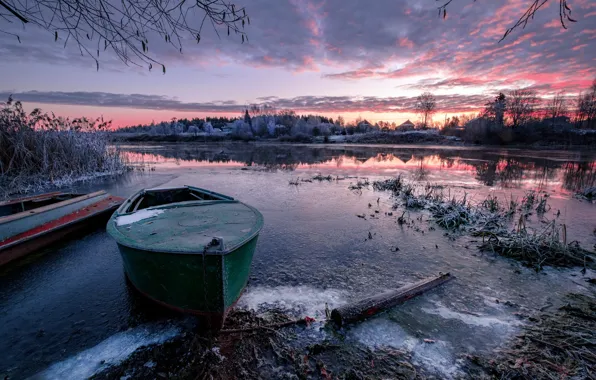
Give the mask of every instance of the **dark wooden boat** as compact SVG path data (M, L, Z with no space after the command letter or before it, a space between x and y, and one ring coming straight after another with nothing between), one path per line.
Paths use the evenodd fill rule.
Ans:
M87 194L82 194L55 192L0 202L0 266L30 253L59 240L72 233L94 224L99 225L107 220L111 212L119 206L125 199L112 196L104 191Z
M162 305L175 310L202 316L207 321L206 328L216 330L222 327L227 312L237 301L247 283L251 264L259 233L263 225L263 216L256 209L227 196L195 187L185 186L179 188L143 190L125 201L108 222L107 231L117 242L122 256L125 272L133 286L145 296Z

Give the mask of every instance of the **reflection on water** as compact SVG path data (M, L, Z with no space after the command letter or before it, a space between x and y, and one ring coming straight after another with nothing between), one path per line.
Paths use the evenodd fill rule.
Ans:
M530 187L541 190L551 186L571 193L596 184L596 152L538 151L512 150L485 148L487 149L439 147L322 146L233 144L229 145L185 145L179 144L153 146L130 145L121 147L131 161L144 166L177 167L200 167L209 166L252 167L257 170L276 171L291 171L311 169L325 171L346 171L361 170L376 174L404 171L412 172L412 179L423 181L441 181L449 178L452 172L487 186L504 189Z
M564 164L563 185L567 190L578 190L593 186L596 184L596 162L590 162L568 163Z
M496 300L507 300L533 311L549 303L556 309L559 297L570 291L582 291L585 282L579 268L538 273L477 251L466 236L454 240L429 221L424 211L411 213L418 229L398 225L396 215L406 210L401 204L396 212L391 194L366 190L356 193L349 190L349 182L363 176L371 180L401 174L407 178L445 185L445 191L466 192L478 202L491 192L500 196L521 198L527 188L549 189L551 211L546 216L566 225L568 241L577 240L584 248L594 245L594 206L566 196L571 191L595 183L594 153L575 152L456 148L355 146L226 144L222 145L174 145L121 147L133 162L156 171L131 173L118 179L86 184L71 190L89 192L104 189L114 195L127 197L143 188L195 184L241 199L261 211L265 220L252 263L248 288L239 305L264 311L275 309L291 311L297 316L323 317L326 303L330 307L380 291L404 285L441 271L455 274L457 281L413 300L347 333L344 341L357 351L361 345L372 347L383 346L411 351L414 363L439 370L442 379L450 375L460 354L491 350L503 342L515 329L511 308ZM187 320L154 306L127 285L117 245L100 226L96 232L49 247L41 254L0 270L0 377L26 378L49 367L74 374L114 362L130 352L119 348L160 339L170 333L167 328L145 329L170 319L175 326L184 326ZM311 177L318 173L351 179L290 186L288 180ZM308 327L295 341L319 344L327 332ZM541 223L537 214L528 218L528 223ZM374 213L376 217L358 218L362 213ZM435 344L426 344L422 338L434 339Z

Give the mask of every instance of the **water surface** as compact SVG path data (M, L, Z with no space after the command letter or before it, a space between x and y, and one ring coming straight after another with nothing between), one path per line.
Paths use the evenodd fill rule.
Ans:
M168 144L121 146L138 169L124 178L79 186L76 190L87 191L104 188L114 194L126 197L143 187L193 185L230 195L257 207L265 218L251 270L250 285L238 305L259 310L282 308L292 314L323 318L325 303L332 307L390 287L397 287L440 272L452 272L457 280L344 332L347 343L372 347L402 348L412 352L414 362L426 370L447 377L458 374L458 358L462 353L487 352L505 342L523 322L513 313L557 305L566 292L590 292L590 287L580 269L550 269L537 273L509 260L480 253L471 237L449 238L422 213L411 213L417 228L399 227L391 195L371 190L351 191L348 187L364 177L373 180L401 174L410 181L445 185L455 194L465 194L479 200L492 193L502 197L520 198L529 189L549 194L550 211L543 217L567 224L569 236L588 248L595 245L596 205L573 197L576 191L596 184L596 153L588 151L548 151L437 147L324 146L231 144L220 145ZM94 233L61 243L0 270L0 374L21 378L39 374L39 378L59 378L67 371L86 375L129 354L129 346L137 347L170 336L185 320L144 301L126 282L116 245L100 225ZM333 176L335 180L289 185L290 181L310 178L319 173ZM322 339L324 333L314 327L299 338L305 341ZM424 344L424 339L433 339L436 344ZM357 218L362 213L376 217ZM534 224L542 223L533 215Z

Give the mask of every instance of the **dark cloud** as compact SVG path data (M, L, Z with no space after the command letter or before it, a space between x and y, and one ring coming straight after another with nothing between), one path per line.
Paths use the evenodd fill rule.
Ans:
M5 91L0 91L0 99L7 99L10 94L16 100L33 103L125 108L187 112L237 113L244 109L245 105L232 100L200 103L190 102L185 102L169 97L158 95L132 94L119 94L100 92L53 92L31 91L11 94ZM283 98L271 97L256 99L261 103L267 103L277 109L291 109L306 112L320 113L329 112L375 112L379 113L396 112L412 112L417 98L403 96L386 98L372 97L326 96L299 96L292 98ZM460 112L473 111L485 103L489 97L482 95L445 95L436 97L438 108L443 112Z
M593 1L579 0L573 2L573 13L579 20L565 31L557 24L558 13L557 2L553 0L523 29L516 30L503 42L498 42L504 31L524 12L528 0L496 0L477 2L470 0L454 1L448 9L448 18L444 20L438 17L436 0L253 0L244 2L251 17L251 24L247 29L250 43L241 44L237 37L218 36L207 26L200 44L186 43L182 54L159 40L150 43L150 52L167 65L217 65L230 62L261 68L278 67L292 71L321 70L322 78L349 81L371 78L407 80L414 83L407 88L455 91L460 88L475 88L481 85L502 88L549 84L549 90L566 89L576 91L586 87L596 74L596 8ZM14 38L0 34L0 53L4 62L19 62L28 61L95 66L93 61L79 55L76 46L54 43L48 32L29 27L22 34L22 45ZM110 55L101 55L102 64L109 69L129 70Z

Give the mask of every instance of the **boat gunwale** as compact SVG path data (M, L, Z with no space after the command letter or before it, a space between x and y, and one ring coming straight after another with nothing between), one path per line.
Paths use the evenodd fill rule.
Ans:
M45 229L33 235L27 236L18 240L13 241L6 244L2 244L7 240L0 241L0 253L3 251L13 247L41 237L60 230L83 222L111 211L111 210L120 206L114 205L103 209L99 209L80 218L72 220L66 223L47 229ZM119 201L120 197L110 196L109 199L114 203ZM95 207L98 204L108 199L108 198L89 205L87 208ZM66 215L69 216L77 213L81 210L78 210ZM51 223L49 222L45 224Z
M76 197L30 210L21 212L14 214L5 216L0 218L0 225L7 223L12 222L32 216L36 216L43 213L66 206L80 202L86 200L94 198L98 198L102 196L107 196L108 193L104 190L101 190L96 192L90 193Z
M153 249L148 246L143 246L136 244L134 239L129 238L121 232L115 220L120 216L131 215L138 211L126 213L119 213L120 210L125 208L147 190L142 190L136 193L125 201L122 204L113 214L108 222L106 230L116 241L119 245L138 250L147 252L171 254L205 255L224 256L233 252L247 243L254 238L258 236L264 225L264 219L261 213L254 207L228 196L192 186L183 185L185 186L165 189L166 190L173 190L186 188L195 189L227 198L224 200L203 200L179 202L145 208L142 210L148 210L167 209L181 207L197 207L206 206L223 203L234 203L245 206L252 211L257 218L255 224L256 228L254 232L244 238L237 243L231 246L224 244L224 250L207 249L206 251L198 251L187 249Z
M3 201L0 201L0 207L8 206L24 202L28 202L33 201L48 199L62 195L73 194L71 193L67 193L59 191L54 192L45 193L28 196L17 198L7 199Z
M203 200L179 202L174 202L161 205L144 208L141 210L149 210L161 208L171 208L167 206L180 205L190 202L202 202L202 204L207 204L204 202L214 201L239 202L232 197L215 192L205 189L187 185L184 185L179 187L159 188L143 189L137 192L125 200L119 208L114 212L121 216L130 215L135 213L140 210L135 210L128 212L121 212L124 210L141 196L151 191L155 192L160 191L169 191L185 189L185 188L205 193L223 198L220 200Z

